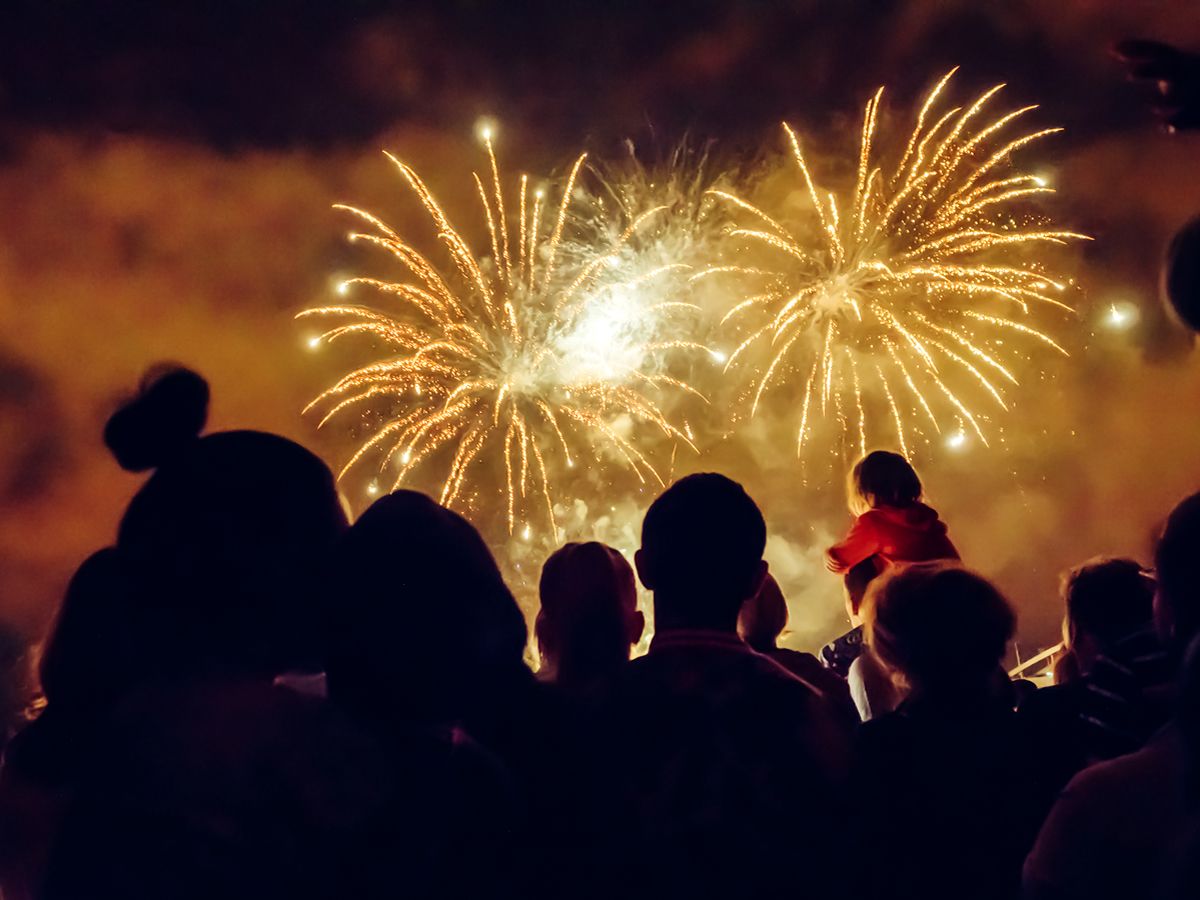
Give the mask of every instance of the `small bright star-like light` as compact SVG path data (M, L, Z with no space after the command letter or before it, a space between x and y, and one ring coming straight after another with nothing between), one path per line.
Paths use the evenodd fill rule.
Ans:
M374 496L378 493L379 489L378 483L376 481L372 481L367 485L366 489L367 495Z
M1038 187L1047 187L1049 183L1049 179L1044 176L1040 175L1031 176L1033 181Z
M964 430L961 429L949 435L946 440L946 444L950 449L955 450L961 449L966 445L967 437Z
M522 530L522 538L525 540L529 540L532 534L532 530L530 524L526 524Z
M710 350L710 355L713 360L718 363L724 363L728 360L727 354L719 350Z
M307 340L307 346L311 349L317 349L320 345L321 341L320 337L313 336Z
M345 296L349 293L351 285L351 281L342 281L337 285L336 290L339 295Z
M495 137L498 129L495 119L485 116L478 119L475 126L476 133L481 140L485 142L491 142Z
M407 449L400 456L402 463L407 465L411 460L411 450Z
M1113 330L1125 330L1135 325L1140 317L1140 312L1136 304L1128 301L1118 301L1111 304L1103 318L1104 325Z

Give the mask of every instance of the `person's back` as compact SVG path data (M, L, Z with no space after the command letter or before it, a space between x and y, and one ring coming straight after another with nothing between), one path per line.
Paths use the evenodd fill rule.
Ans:
M609 872L596 886L639 896L771 896L793 884L796 871L819 892L836 882L841 841L835 799L842 786L846 741L825 699L772 660L755 652L737 636L737 616L743 603L756 593L765 575L765 525L756 506L738 485L719 475L695 475L679 481L654 502L646 516L636 564L644 585L653 592L657 633L646 656L633 661L611 686L608 694L609 732L601 747L606 802L599 847L609 849L602 864Z
M1020 867L1042 813L1032 747L1023 739L1008 701L995 687L997 669L1014 628L1014 617L1005 599L982 578L951 565L912 566L882 579L869 590L864 610L868 640L880 659L907 684L908 697L896 710L863 724L858 744L855 790L862 798L860 839L864 856L864 897L1010 898L1019 886Z

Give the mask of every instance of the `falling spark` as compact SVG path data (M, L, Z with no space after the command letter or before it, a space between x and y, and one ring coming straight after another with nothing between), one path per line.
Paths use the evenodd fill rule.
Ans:
M307 407L323 409L322 425L355 412L382 411L367 440L351 455L339 478L363 461L373 460L381 473L393 467L395 490L421 463L443 460L440 503L472 506L472 497L486 511L489 494L504 496L509 534L535 503L542 507L552 535L557 535L553 498L556 465L572 468L584 452L621 461L642 481L662 479L636 442L640 426L649 426L674 441L691 444L654 399L662 391L694 389L670 375L660 358L665 351L700 346L679 340L662 341L646 320L664 316L674 304L657 298L655 269L648 272L624 252L660 211L651 209L629 222L602 221L603 234L575 238L573 231L584 226L571 210L586 154L576 160L554 204L521 175L516 203L508 206L492 142L495 126L483 121L478 130L487 152L488 171L473 176L487 238L487 252L477 254L412 167L387 154L424 208L451 264L442 268L380 219L360 209L339 205L371 227L353 238L388 251L408 272L401 282L359 276L340 282L339 295L364 286L397 305L393 312L346 302L305 310L297 318L322 317L339 322L320 341L363 335L389 353L341 377Z
M724 323L743 327L740 343L729 353L726 370L752 357L751 347L766 348L752 365L753 415L769 385L812 370L803 383L798 452L813 432L813 416L835 414L846 442L867 448L865 399L883 394L898 444L906 453L913 433L925 434L909 418L925 419L940 433L939 409L965 422L986 446L982 417L968 406L968 389L981 388L988 402L1007 410L1002 382L1017 383L1005 358L1027 355L1018 342L998 340L1004 333L1029 338L1066 355L1066 350L1035 325L1038 310L1074 311L1059 297L1065 286L1049 276L1032 252L1043 245L1062 245L1088 236L1053 228L1029 213L1019 220L1012 207L1018 201L1054 192L1043 176L1011 171L1013 152L1062 129L1047 128L1004 140L1004 129L1037 107L1028 106L986 122L983 110L1003 85L990 89L969 106L935 116L934 109L954 69L928 93L898 162L888 170L876 160L877 123L883 87L866 104L853 185L839 194L819 188L795 132L785 123L786 140L813 210L810 220L795 227L731 192L712 191L741 222L727 232L746 256L744 264L712 266L693 277L735 277L739 288ZM855 423L843 413L842 393L857 412ZM845 432L857 429L857 442Z

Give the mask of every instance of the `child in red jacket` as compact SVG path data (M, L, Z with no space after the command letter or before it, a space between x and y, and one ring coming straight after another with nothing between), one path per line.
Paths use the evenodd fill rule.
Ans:
M947 535L947 529L935 510L921 502L922 486L918 476L905 456L876 449L855 464L847 481L849 507L857 518L848 535L840 542L826 551L826 563L831 572L842 574L864 560L874 559L876 571L881 572L893 563L916 563L959 558L959 554Z

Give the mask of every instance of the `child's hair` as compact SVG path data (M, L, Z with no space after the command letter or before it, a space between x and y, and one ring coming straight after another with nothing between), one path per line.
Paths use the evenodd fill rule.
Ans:
M903 455L883 450L875 450L867 454L852 467L847 482L847 497L851 511L858 515L878 506L904 507L920 501L923 491L920 480L915 470Z

